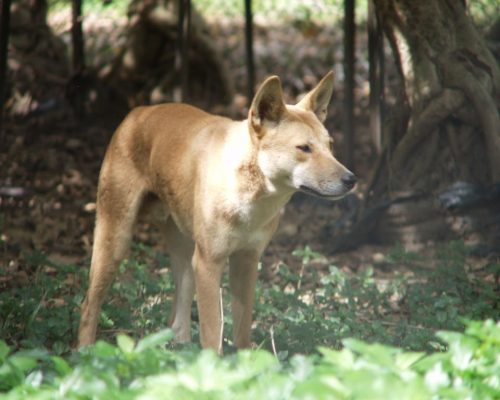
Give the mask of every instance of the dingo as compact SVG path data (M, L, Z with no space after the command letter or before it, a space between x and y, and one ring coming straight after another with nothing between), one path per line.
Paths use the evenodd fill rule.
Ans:
M222 333L220 295L221 276L228 261L232 302L234 345L240 348L250 346L253 303L258 261L276 229L281 211L294 192L301 191L332 200L341 198L354 187L357 178L333 157L331 149L332 140L323 125L333 88L333 73L329 72L297 105L285 105L279 77L269 77L260 87L252 102L247 121L236 121L213 115L186 104L170 104L139 107L132 111L119 126L110 143L103 162L98 185L96 225L88 291L82 306L78 346L94 343L102 303L120 262L129 246L135 221L144 212L159 211L155 217L160 223L167 242L175 284L175 293L171 323L177 343L190 341L191 305L196 292L202 346L222 352Z

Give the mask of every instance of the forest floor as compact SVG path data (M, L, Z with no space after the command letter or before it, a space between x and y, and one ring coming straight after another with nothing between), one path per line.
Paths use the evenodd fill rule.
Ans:
M0 269L7 273L0 276L0 289L31 285L40 266L33 265L34 253L59 264L71 264L88 269L92 245L97 177L104 152L117 120L115 116L95 118L92 114L79 119L67 106L54 112L11 118L5 124L5 138L0 155ZM374 278L382 282L390 281L396 275L414 276L415 263L403 263L396 265L388 261L388 255L398 248L368 244L349 252L333 254L329 250L331 225L342 216L345 206L298 195L287 208L276 236L266 252L263 261L262 275L265 281L279 280L274 267L284 262L291 270L302 273L303 265L300 257L293 256L292 252L307 245L322 255L307 267L326 275L333 264L346 273L353 274L373 269ZM270 74L280 75L289 101L294 101L296 95L305 91L333 66L337 76L337 86L326 125L336 140L341 159L344 140L341 129L342 92L341 43L342 37L340 29L331 27L305 30L301 27L287 26L264 27L257 24L255 42L258 81ZM376 158L367 124L367 60L365 40L359 39L356 78L356 134L355 171L361 181L357 193L360 197ZM244 53L243 26L220 23L212 27L232 72L237 93L244 93L244 66L241 61ZM115 41L122 42L121 31L117 29L109 30L116 22L85 24L88 46L94 51ZM156 250L163 248L153 227L143 224L137 230L136 239ZM428 261L417 263L419 268L427 269L433 265L434 254L441 245L427 244L414 249ZM468 256L467 263L473 270L481 270L493 260ZM306 283L317 274L307 270L303 276ZM490 281L499 278L484 271L483 278ZM103 31L108 34L106 41L100 44L95 42L103 39ZM51 268L42 270L50 274ZM86 286L82 281L76 284Z

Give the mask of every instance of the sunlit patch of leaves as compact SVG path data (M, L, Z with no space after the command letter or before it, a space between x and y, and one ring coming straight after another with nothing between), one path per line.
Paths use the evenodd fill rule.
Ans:
M500 340L500 325L488 320L484 322L468 322L465 333L441 331L437 334L445 344L447 350L429 355L419 352L406 352L398 348L346 338L340 351L321 346L317 355L296 355L282 363L270 352L263 350L241 351L222 358L211 351L189 348L173 351L167 348L173 334L167 330L149 335L138 341L124 334L117 336L116 346L102 341L64 359L42 349L13 351L0 340L0 391L4 399L88 399L92 398L121 399L256 399L324 399L328 398L345 399L462 399L466 398L495 399L500 392L499 368Z
M167 269L169 258L145 245L134 245L130 258L121 264L119 278L113 284L102 312L100 337L111 341L116 336L116 345L102 341L77 353L68 352L76 335L80 305L85 289L88 270L82 266L56 263L40 252L24 255L25 269L31 270L30 285L18 284L2 271L4 290L0 294L1 341L0 346L0 390L6 399L165 398L249 398L318 399L334 397L341 399L406 398L495 399L500 389L500 326L492 321L467 323L465 319L498 319L496 283L499 265L491 262L482 268L483 276L476 274L467 263L467 248L459 241L443 247L433 261L397 246L386 258L389 267L430 264L430 268L417 268L410 276L394 272L390 281L381 282L375 268L368 266L354 274L333 265L318 269L315 262L326 259L307 246L294 251L300 266L293 269L281 263L276 283L258 283L254 335L258 350L235 352L228 337L225 343L226 357L220 358L210 351L201 351L197 345L181 346L171 344L172 333L165 329L172 297L172 283ZM231 331L231 317L228 309L224 312L226 333ZM193 323L193 330L197 341L197 323ZM495 278L484 280L484 273Z
M326 274L312 274L312 279L316 282L312 289L301 288L303 267L298 274L282 264L278 270L280 275L279 283L270 286L258 285L258 300L255 313L258 321L255 337L258 342L282 352L312 352L318 345L338 347L344 337L354 337L371 342L380 342L410 350L427 351L442 349L442 344L435 338L435 331L442 329L464 330L462 318L475 319L498 318L497 289L494 281L487 281L468 270L466 263L467 250L463 243L453 242L440 250L432 268L422 268L414 271L412 278L396 273L390 281L381 284L373 267L369 267L355 274L345 272L331 264ZM390 267L396 268L398 264L419 262L424 263L431 262L420 255L397 247L387 257ZM294 252L306 269L314 268L309 263L320 256L307 247Z
M470 270L466 262L467 248L461 243L452 243L441 249L431 268L416 268L411 275L391 272L390 279L381 280L375 267L369 266L355 273L331 265L317 269L315 262L324 258L307 246L296 250L294 254L299 260L299 268L290 268L284 264L279 265L277 279L273 282L258 282L254 318L253 338L256 346L275 352L282 360L298 353L313 353L318 346L341 348L343 338L351 337L370 342L378 342L411 350L422 351L443 350L443 344L435 336L436 331L444 329L462 331L464 318L478 320L489 318L499 319L497 277L500 264L491 263L486 266L482 276ZM52 261L43 253L35 252L25 256L26 268L31 271L29 282L12 280L8 270L0 270L4 277L4 286L0 292L0 336L14 348L44 346L59 354L67 353L75 341L78 326L79 310L88 280L88 269L80 265L63 264ZM145 245L134 245L131 256L120 265L118 276L109 292L100 317L100 338L111 340L118 333L125 333L137 339L167 326L171 310L173 287L168 258ZM431 261L398 247L387 256L388 267L395 270L398 266L417 262L424 266ZM232 344L230 336L232 321L230 309L229 290L224 289L225 348L230 349ZM197 308L194 302L192 328L194 342L198 340ZM497 278L485 280L484 272ZM228 288L227 275L222 286Z

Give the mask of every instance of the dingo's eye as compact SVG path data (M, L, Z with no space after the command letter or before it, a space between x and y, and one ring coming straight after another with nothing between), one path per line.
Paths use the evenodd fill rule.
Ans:
M296 148L302 151L307 153L311 153L312 151L311 147L308 145L299 145L295 147L298 147Z

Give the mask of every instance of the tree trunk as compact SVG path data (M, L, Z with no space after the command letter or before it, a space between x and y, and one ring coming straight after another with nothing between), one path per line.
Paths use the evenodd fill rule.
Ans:
M392 118L386 121L383 153L369 185L363 210L360 214L356 230L385 243L400 241L406 243L421 242L463 235L488 224L493 215L500 219L499 199L492 195L494 184L500 181L500 128L498 110L498 96L500 92L500 75L497 63L467 15L463 2L458 0L373 0L382 26L390 44L401 79L399 92L391 110ZM457 227L457 215L450 212L447 194L453 193L455 203L462 201L464 192L470 194L475 191L483 193L490 202L479 201L472 207L461 207L460 222L469 221ZM486 231L491 233L491 223Z

